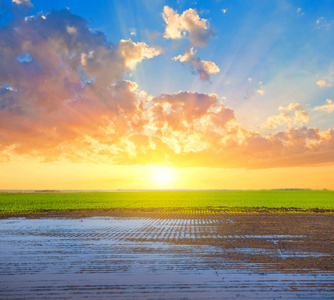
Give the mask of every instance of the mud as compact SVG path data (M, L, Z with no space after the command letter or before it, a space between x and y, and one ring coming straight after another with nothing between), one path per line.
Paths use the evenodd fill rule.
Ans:
M286 214L282 213L227 213L221 210L208 209L119 209L111 211L91 211L60 212L17 218L4 218L0 220L0 299L181 299L232 299L237 298L258 299L334 299L334 271L333 244L334 214L319 213Z
M220 213L276 213L316 213L334 214L334 210L317 208L304 209L293 207L281 207L277 208L263 207L186 207L188 208L180 207L161 208L157 207L158 208L121 208L99 209L72 209L56 211L58 210L47 210L43 209L36 211L25 213L4 213L0 211L0 219L5 219L11 217L42 218L40 217L62 217L77 218L97 216L143 216L166 217L170 214L174 217L186 215L188 219L193 215L204 213L208 214L213 213L215 214Z

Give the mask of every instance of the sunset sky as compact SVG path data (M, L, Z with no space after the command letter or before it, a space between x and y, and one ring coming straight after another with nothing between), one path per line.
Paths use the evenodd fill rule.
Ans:
M0 189L143 189L168 188L205 189L334 188L334 1L260 0L171 1L153 0L124 1L34 0L0 0Z

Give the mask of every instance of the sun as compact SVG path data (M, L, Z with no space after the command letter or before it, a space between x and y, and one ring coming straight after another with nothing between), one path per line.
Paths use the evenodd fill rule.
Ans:
M153 170L152 178L155 183L159 185L164 186L170 184L174 179L175 178L174 171L173 169L165 167L155 167Z

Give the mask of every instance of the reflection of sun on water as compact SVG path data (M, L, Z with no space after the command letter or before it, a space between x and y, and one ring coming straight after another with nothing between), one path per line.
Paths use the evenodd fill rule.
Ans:
M153 171L153 176L152 174L153 180L154 182L159 185L167 185L173 181L175 176L174 177L174 173L173 169L164 167L155 167Z

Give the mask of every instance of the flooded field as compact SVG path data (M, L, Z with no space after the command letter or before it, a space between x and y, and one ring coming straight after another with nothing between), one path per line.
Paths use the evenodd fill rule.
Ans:
M155 209L137 210L125 209L106 212L78 212L68 215L64 213L50 217L22 218L5 218L0 220L0 299L7 299L171 299L229 299L233 298L260 299L334 299L334 275L333 242L334 214L229 214L217 210Z

